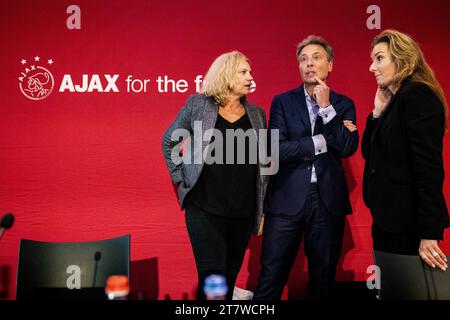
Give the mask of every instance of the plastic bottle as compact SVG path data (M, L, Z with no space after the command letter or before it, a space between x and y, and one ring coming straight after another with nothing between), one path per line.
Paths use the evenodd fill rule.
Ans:
M227 285L226 278L222 275L213 274L205 278L204 287L204 291L206 298L206 300L225 300L228 289Z
M111 275L113 276L109 276L106 282L105 292L108 298L108 300L128 300L129 290L130 292L129 282L128 277L124 275Z

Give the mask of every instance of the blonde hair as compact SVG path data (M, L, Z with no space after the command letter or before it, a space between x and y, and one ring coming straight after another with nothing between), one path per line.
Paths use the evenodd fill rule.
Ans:
M394 77L392 84L394 88L399 88L405 79L407 79L424 84L430 88L437 96L441 102L444 109L445 117L445 121L447 124L448 107L443 90L435 76L433 71L427 63L419 46L411 36L396 30L388 29L383 31L375 37L372 43L372 48L379 43L387 43L388 47L388 50L396 68L396 74Z
M202 86L202 92L207 96L213 97L219 105L224 105L228 100L229 94L234 85L234 81L233 79L241 62L244 61L250 62L245 55L238 51L233 51L231 52L225 53L216 58L205 75Z

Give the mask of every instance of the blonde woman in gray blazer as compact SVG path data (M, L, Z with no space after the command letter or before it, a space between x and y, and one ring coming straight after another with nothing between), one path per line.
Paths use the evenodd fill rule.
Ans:
M164 155L178 198L181 209L185 209L185 219L196 263L198 276L198 299L205 299L203 288L204 279L211 274L221 274L226 277L228 286L227 299L231 299L235 282L243 261L246 248L252 231L257 233L261 225L263 200L267 182L261 171L262 165L258 158L259 131L266 128L266 118L264 110L247 102L246 98L250 91L253 79L248 59L240 52L234 51L220 55L210 67L203 81L202 94L191 95L163 136L162 147Z

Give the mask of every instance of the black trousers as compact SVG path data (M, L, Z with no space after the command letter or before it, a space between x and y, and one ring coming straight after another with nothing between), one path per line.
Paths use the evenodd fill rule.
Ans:
M420 243L420 239L414 232L392 233L386 231L377 226L374 222L372 225L372 232L373 248L378 251L389 253L397 254L410 255L418 255L418 252Z
M198 276L198 283L197 300L204 300L205 296L203 290L204 281L207 276L213 274L221 274L225 276L227 280L228 288L227 299L231 300L236 279L242 265L245 252L249 241L254 220L253 214L247 218L231 218L210 214L195 205L189 204L185 211L186 223L195 259Z
M316 300L326 299L331 297L336 271L336 267L340 257L345 223L345 217L331 215L322 203L316 184L311 184L309 194L303 208L298 214L293 216L279 215L266 215L263 236L261 260L261 270L260 275L253 299L258 300L273 300L280 299L291 269L294 263L303 237L305 252L308 262L309 284L306 298Z

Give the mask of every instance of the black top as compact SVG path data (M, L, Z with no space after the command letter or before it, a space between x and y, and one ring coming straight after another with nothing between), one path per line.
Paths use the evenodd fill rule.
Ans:
M222 145L223 158L218 155L219 147L214 144L219 142L214 136L211 140L210 149L208 153L210 156L206 160L198 181L188 196L188 200L208 213L227 217L244 218L254 214L256 201L257 158L257 154L251 158L249 154L250 148L249 137L245 137L245 148L240 147L240 152L245 151L245 161L237 163L238 157L238 139L231 137L227 138L226 130L233 130L232 133L236 133L237 128L245 131L252 128L248 115L246 114L236 121L232 123L224 119L219 113L216 123L215 128L221 132L223 139L223 147ZM227 162L227 153L226 147L229 143L234 149L234 159L230 154L231 159ZM256 135L252 142L256 142ZM209 162L215 158L214 163ZM255 146L254 150L258 150Z

